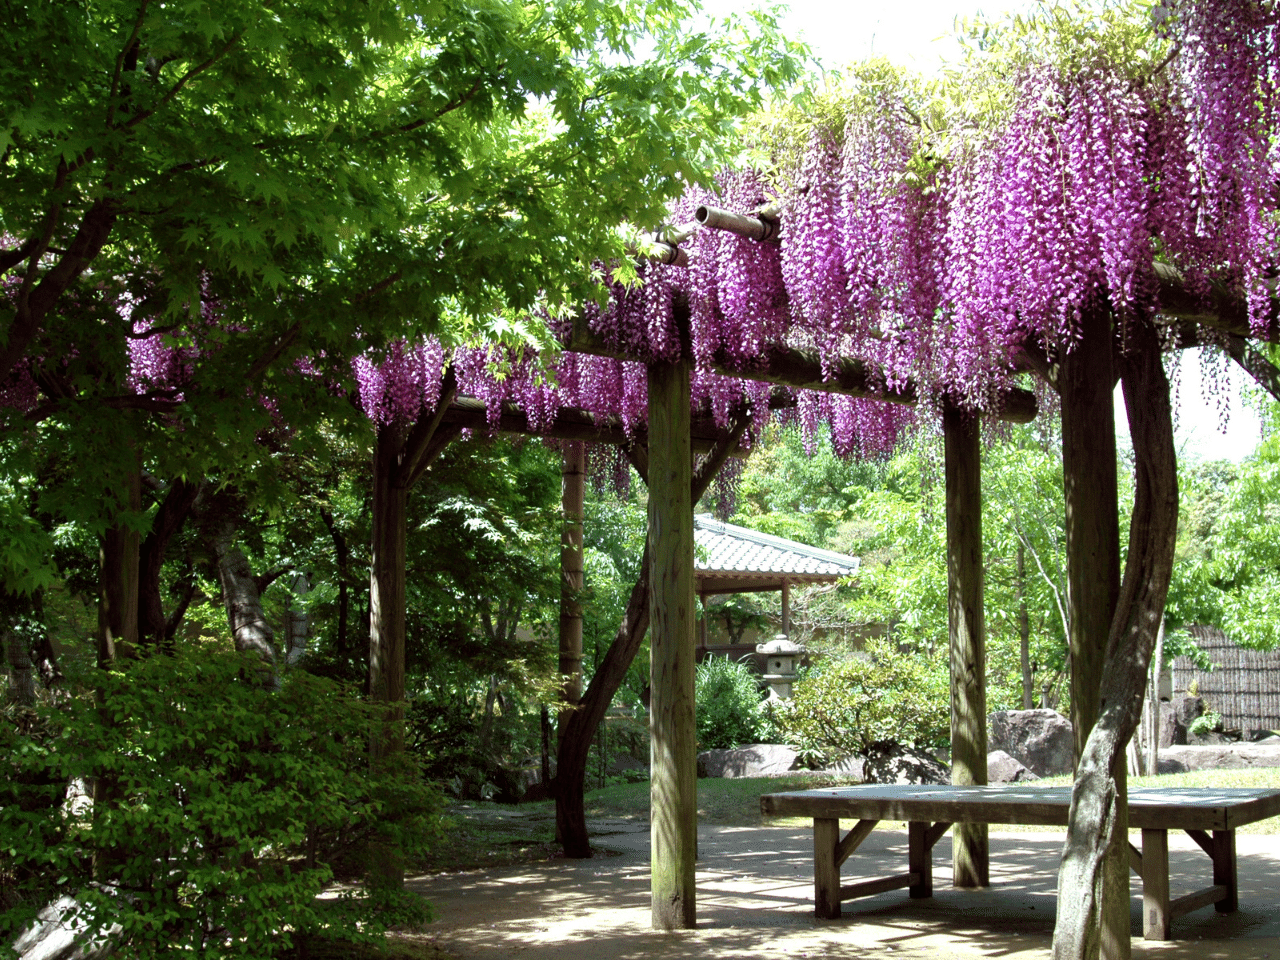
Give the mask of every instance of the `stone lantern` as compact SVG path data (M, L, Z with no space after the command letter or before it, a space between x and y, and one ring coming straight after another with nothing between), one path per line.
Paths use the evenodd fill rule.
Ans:
M784 700L792 697L792 684L796 676L796 670L799 660L805 653L804 647L790 640L786 634L779 634L770 642L757 645L756 652L766 656L766 671L763 678L770 686L770 699Z

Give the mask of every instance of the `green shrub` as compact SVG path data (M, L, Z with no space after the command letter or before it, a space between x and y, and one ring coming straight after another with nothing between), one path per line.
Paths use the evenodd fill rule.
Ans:
M774 716L783 740L800 750L802 759L814 765L864 753L890 741L918 748L942 747L949 740L950 712L949 690L946 672L919 655L901 652L885 642L871 642L863 655L842 660L826 659L800 677L793 687L793 698L781 705Z
M698 665L695 678L697 735L700 749L732 748L743 744L761 742L768 732L767 717L756 676L745 664L710 655Z
M80 695L21 726L7 724L0 738L0 873L9 889L0 907L0 943L7 944L43 904L61 892L77 896L83 917L95 930L119 923L118 955L129 957L271 957L292 951L299 940L377 941L389 925L425 921L426 905L416 896L365 877L364 853L371 843L399 843L410 853L439 834L439 796L416 776L411 762L370 765L366 747L375 709L332 682L294 671L276 693L252 682L254 664L241 656L184 650L131 662L123 671L97 674L98 695ZM77 810L62 801L69 780L94 777L110 787L111 799ZM322 900L336 873L366 883Z

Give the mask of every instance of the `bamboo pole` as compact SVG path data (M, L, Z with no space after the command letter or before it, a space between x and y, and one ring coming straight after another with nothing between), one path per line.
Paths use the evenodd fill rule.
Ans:
M694 556L691 446L688 427L690 420L690 363L686 360L648 367L649 410L649 463L648 540L650 561L651 721L651 885L653 928L666 930L692 928L696 923L695 880L696 840L696 739L694 709Z
M981 454L978 420L949 405L943 412L945 460L949 639L951 686L951 778L953 785L987 785L987 748L986 668L980 474ZM984 887L989 885L989 849L987 824L956 824L953 830L953 884L958 887Z

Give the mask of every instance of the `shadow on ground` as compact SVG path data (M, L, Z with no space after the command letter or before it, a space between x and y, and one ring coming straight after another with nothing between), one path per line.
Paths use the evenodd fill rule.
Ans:
M845 903L842 918L824 922L813 917L812 840L807 829L702 826L699 833L698 929L665 934L650 930L647 825L640 820L594 821L593 842L618 855L583 861L553 861L518 867L435 875L410 882L434 904L438 918L425 935L461 960L517 957L535 960L631 960L635 958L856 958L860 957L1007 958L1042 960L1048 957L1054 920L1056 868L1063 838L1057 834L992 834L991 888L972 892L952 889L949 837L935 847L934 898L912 901L904 889ZM1168 960L1280 960L1280 837L1239 836L1240 911L1221 915L1210 907L1174 921L1173 942L1142 941L1140 883L1134 878L1131 912L1135 957ZM907 857L905 831L882 828L875 831L842 869L845 883L904 871ZM1211 883L1210 860L1187 838L1170 836L1171 885L1174 897Z

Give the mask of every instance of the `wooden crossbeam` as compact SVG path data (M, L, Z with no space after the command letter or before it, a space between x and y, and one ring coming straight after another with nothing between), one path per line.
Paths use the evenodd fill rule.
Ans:
M835 857L836 867L840 866L849 858L871 833L880 821L864 819L858 822L838 844L836 848Z
M711 368L722 375L798 388L913 406L919 401L916 387L910 382L899 388L886 390L881 388L882 379L875 367L855 358L845 358L830 364L825 377L822 362L817 353L778 345L766 347L746 368L722 351L712 357ZM638 359L591 330L585 321L577 319L565 347L569 351L623 360ZM1028 390L1013 388L1003 394L998 420L1017 423L1030 422L1036 416L1037 406L1034 394Z
M644 444L648 429L639 425L628 434L617 417L597 418L581 408L563 407L558 409L552 422L546 429L537 429L530 425L527 415L514 404L504 401L497 424L490 424L484 401L469 397L459 397L446 408L440 419L441 425L477 430L493 429L500 433L541 436L564 440L594 442L629 447L637 443ZM733 428L721 429L709 418L696 418L691 421L691 440L694 453L710 453L731 434ZM748 452L735 442L728 455L735 458L744 458Z
M1197 829L1189 829L1184 832L1211 858L1214 856L1214 848L1212 839L1206 831Z
M874 895L892 890L915 886L921 882L921 873L911 872L878 879L840 886L839 899L842 901Z
M1169 902L1169 915L1171 919L1179 917L1209 905L1226 900L1229 896L1229 888L1224 885L1216 884L1201 890L1178 898Z

